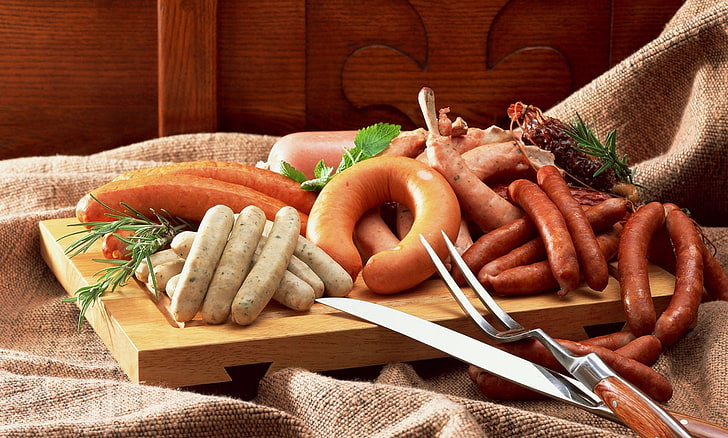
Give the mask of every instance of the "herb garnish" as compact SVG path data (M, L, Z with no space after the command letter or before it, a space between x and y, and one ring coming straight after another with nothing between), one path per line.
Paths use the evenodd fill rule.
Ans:
M107 234L112 233L131 250L130 260L106 259L91 259L94 261L111 265L96 272L97 283L79 288L73 297L64 298L63 302L77 302L80 309L78 324L79 331L86 312L106 291L111 292L126 285L141 262L145 261L151 267L150 256L171 242L172 238L181 231L193 228L192 224L182 219L151 211L156 221L145 216L125 203L120 203L129 213L116 210L104 204L92 195L93 199L113 212L106 215L116 220L107 222L91 222L71 224L70 226L82 226L91 228L61 236L58 240L83 233L85 235L66 247L65 254L70 258L85 252L99 239ZM134 235L127 237L121 236L117 231L132 231ZM158 292L152 276L155 294Z
M385 123L378 123L358 130L354 140L354 147L345 150L342 159L337 168L326 166L321 159L314 168L314 179L306 180L306 176L300 171L285 161L281 162L280 173L301 184L302 189L310 191L320 191L335 175L359 162L372 157L384 151L393 139L399 135L401 126Z
M633 170L626 163L627 154L619 157L616 151L616 130L611 130L607 133L603 144L599 139L596 121L593 121L591 125L583 120L581 116L577 113L575 118L570 125L565 126L565 132L577 142L575 149L598 158L603 162L602 166L594 172L593 177L597 176L606 170L612 168L619 180L633 184Z

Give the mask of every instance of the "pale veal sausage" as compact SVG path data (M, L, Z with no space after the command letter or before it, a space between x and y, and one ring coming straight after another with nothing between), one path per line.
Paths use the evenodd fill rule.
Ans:
M198 311L203 301L215 269L223 251L234 222L234 213L228 206L218 205L209 209L204 215L175 289L172 299L170 311L177 322L186 322L192 319Z

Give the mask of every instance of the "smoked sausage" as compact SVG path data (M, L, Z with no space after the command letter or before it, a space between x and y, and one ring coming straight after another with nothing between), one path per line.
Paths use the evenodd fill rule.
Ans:
M358 163L336 175L321 191L311 213L306 231L307 238L327 253L355 279L361 270L364 282L373 292L386 294L395 293L415 286L433 274L435 269L419 239L419 235L425 236L442 259L446 257L447 249L440 233L444 231L452 241L456 238L460 225L460 208L452 188L440 174L425 164L414 159L403 157L374 157ZM410 232L394 249L373 255L362 269L362 261L352 238L355 224L366 211L387 201L396 201L408 206L416 215Z
M651 202L636 210L624 224L618 250L618 279L620 283L620 289L626 320L631 330L635 335L640 336L652 333L655 327L656 313L651 293L648 274L647 257L647 251L650 241L657 230L663 226L665 220L664 207L658 202Z
M150 215L150 208L157 212L166 211L169 215L199 222L210 207L220 204L225 205L238 212L248 205L256 205L264 211L268 219L272 220L280 209L286 205L283 201L264 194L246 186L194 175L180 174L173 178L163 175L142 175L125 180L112 181L98 188L81 198L76 208L76 216L80 222L110 221L114 219L106 215L111 212L104 206L94 200L92 196L109 207L122 211L126 210L122 203L126 204L145 215ZM299 211L303 232L308 215Z
M551 270L561 289L560 294L566 294L578 286L580 282L580 271L576 251L564 217L557 207L537 184L525 179L520 179L511 183L508 188L509 198L526 211L529 217L535 224L544 242L548 260Z
M601 291L607 286L609 278L607 262L598 244L593 230L584 210L572 196L568 185L557 168L551 164L540 168L537 173L537 182L563 215L568 230L572 238L581 272L588 286L594 290Z
M661 341L664 346L670 346L682 337L697 319L698 309L702 298L703 288L703 265L702 250L703 242L692 220L682 211L682 210L676 209L669 212L665 220L665 226L675 249L676 265L674 293L667 307L657 320L653 334Z

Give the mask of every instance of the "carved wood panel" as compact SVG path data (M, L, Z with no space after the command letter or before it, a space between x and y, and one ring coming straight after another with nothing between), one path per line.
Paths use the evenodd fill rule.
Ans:
M300 130L355 129L380 120L402 124L405 129L423 125L415 95L424 84L435 89L438 107L448 106L474 126L485 126L504 119L506 106L517 99L548 108L655 37L682 2L675 0L588 0L454 0L447 2L392 0L286 0L258 3L247 0L208 0L104 1L0 0L0 136L0 158L61 153L89 153L164 135L215 130L280 135Z

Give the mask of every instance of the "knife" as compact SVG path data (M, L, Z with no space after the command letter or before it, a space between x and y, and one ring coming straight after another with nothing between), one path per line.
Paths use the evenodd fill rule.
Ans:
M615 422L622 424L616 415L590 390L578 380L549 369L433 322L376 303L343 297L316 298L317 302L394 331L432 347L467 363L478 367L490 373L554 399L559 400ZM699 438L707 438L728 437L728 429L693 417L671 411L670 414L679 421L692 436Z

